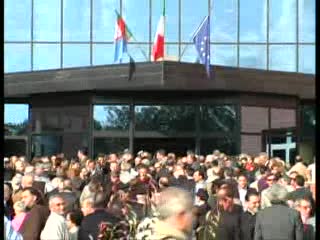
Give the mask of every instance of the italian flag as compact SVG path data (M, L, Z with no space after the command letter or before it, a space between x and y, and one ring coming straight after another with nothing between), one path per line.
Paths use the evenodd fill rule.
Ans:
M164 41L165 23L165 0L164 0L163 7L163 13L158 23L157 30L154 41L154 44L152 50L151 60L154 61L160 61L164 59Z

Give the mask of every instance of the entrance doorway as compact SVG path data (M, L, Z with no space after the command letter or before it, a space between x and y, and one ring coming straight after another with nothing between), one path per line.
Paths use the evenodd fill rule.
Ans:
M295 128L288 128L286 129L279 129L265 130L262 135L263 137L263 144L265 148L264 150L267 152L269 157L278 157L285 161L286 163L290 163L292 166L295 162L295 157L297 153L297 141L296 132Z

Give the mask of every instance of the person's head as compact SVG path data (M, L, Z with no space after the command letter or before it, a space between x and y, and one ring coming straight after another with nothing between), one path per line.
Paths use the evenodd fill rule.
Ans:
M303 162L303 160L302 156L298 155L297 155L295 159L296 163L301 162Z
M11 197L12 192L8 184L5 183L4 186L4 201L7 202Z
M49 207L50 211L56 213L60 215L64 215L65 213L65 201L63 197L57 194L58 195L54 195L49 198Z
M26 206L24 202L22 201L19 201L15 202L13 206L15 214L17 215L21 213L25 213L27 210L26 211Z
M35 168L35 175L38 176L42 176L44 173L44 169L43 164L40 164L40 163L36 165Z
M24 188L28 187L32 187L34 180L34 175L32 174L27 174L23 176L21 182L22 187Z
M19 160L18 159L15 163L15 170L19 172L24 172L25 170L25 163Z
M289 174L290 181L290 185L294 187L296 186L295 179L298 174L298 172L294 171Z
M275 183L270 187L266 193L266 197L269 199L272 204L277 203L283 203L287 201L288 192L285 186L281 185L282 184Z
M247 187L248 183L247 176L243 174L242 174L238 176L238 186L243 189Z
M311 215L311 205L310 200L306 198L301 198L303 199L297 199L294 204L296 210L300 212L301 216L304 218L309 218Z
M162 192L159 197L159 201L157 207L159 214L159 218L172 226L172 228L178 229L178 230L187 232L192 229L192 205L193 207L192 198L190 193L182 189L173 187L169 187Z
M124 162L126 161L122 162L120 166L120 170L126 172L126 171L130 171L131 167L131 164L128 162ZM110 167L111 169L111 164Z
M253 213L257 213L259 209L260 205L260 197L258 192L250 191L252 192L247 192L247 193L245 197L246 205L248 210Z
M119 172L111 172L110 177L111 183L118 183L120 181L120 177Z
M66 221L68 229L70 229L74 227L79 227L81 224L83 216L81 212L79 211L71 211L66 214Z
M224 168L224 177L227 178L232 178L234 176L233 171L233 169L229 167L225 167L227 168Z
M173 175L177 178L180 176L185 175L185 173L184 166L181 164L176 164L175 166L174 164Z
M160 189L163 189L169 187L169 181L168 177L162 176L164 177L160 177L159 181L159 185Z
M202 202L207 202L207 201L209 197L208 192L204 189L201 188L197 191L196 196L197 200L204 201Z
M95 211L94 204L94 198L92 197L88 198L87 198L82 201L81 206L81 210L83 214L83 216L86 216L94 212Z
M266 183L267 183L269 187L276 183L276 176L273 174L271 173L267 175L266 178Z
M120 170L118 163L115 161L112 162L111 161L109 167L111 172L116 172Z
M95 170L96 166L96 164L94 160L92 159L91 159L87 161L87 167L88 171L92 172L93 171Z
M146 166L142 165L141 164L138 171L139 175L139 179L142 181L146 180L148 177L148 168Z
M88 153L88 149L86 147L82 147L84 148L79 149L77 153L77 155L79 159L84 159L82 158L87 157Z
M27 187L22 190L22 195L21 193L22 200L24 203L27 209L32 209L32 207L36 205L40 200L40 196L41 197L37 189L36 189L32 187Z
M304 187L305 183L305 178L301 175L296 175L294 182L295 182L295 186L298 187Z
M194 172L193 177L194 181L197 183L201 181L204 181L205 179L205 175L204 171L200 170L198 170Z
M229 211L233 208L234 204L234 198L233 193L230 187L223 187L223 184L218 191L217 194L218 205L225 211Z
M155 156L157 160L163 160L161 159L165 158L166 154L166 151L163 149L159 149L158 151L157 149Z

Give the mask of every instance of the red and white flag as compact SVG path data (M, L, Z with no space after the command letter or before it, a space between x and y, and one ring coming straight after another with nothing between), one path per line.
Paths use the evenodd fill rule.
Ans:
M151 60L154 61L160 61L164 59L164 41L165 23L165 0L164 0L163 9L163 14L160 18L159 23L158 21L157 31L155 36L154 43L152 50Z

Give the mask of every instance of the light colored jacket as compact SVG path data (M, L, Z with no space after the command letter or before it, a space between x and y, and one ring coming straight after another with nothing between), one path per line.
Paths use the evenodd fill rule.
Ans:
M67 226L65 218L57 213L51 212L51 213L48 218L45 226L42 232L41 233L40 239L43 240L70 240L69 232Z

